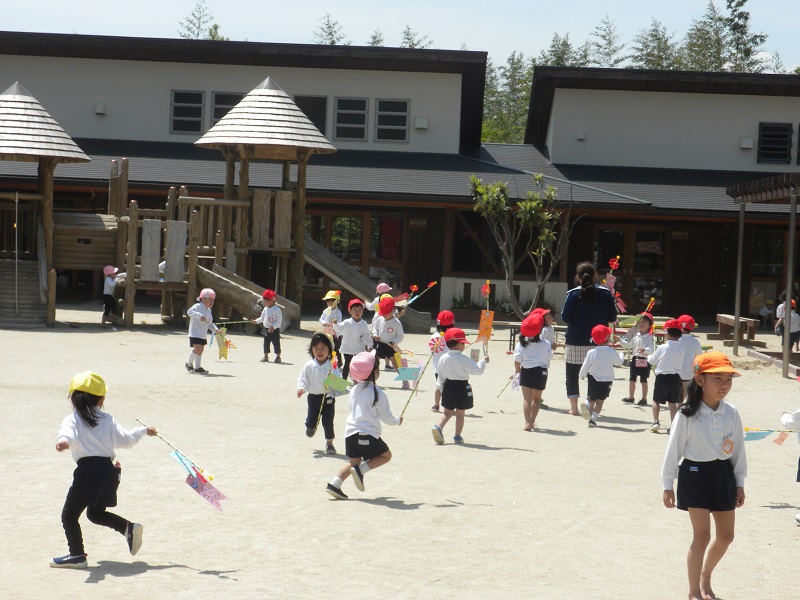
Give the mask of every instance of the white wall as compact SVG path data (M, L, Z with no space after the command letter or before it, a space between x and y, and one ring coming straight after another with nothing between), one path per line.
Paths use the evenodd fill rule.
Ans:
M548 136L548 145L551 161L560 164L589 164L618 166L763 171L767 173L797 169L798 124L800 120L800 98L792 97L564 89L556 89ZM761 164L757 162L758 131L760 122L782 122L794 124L792 163L788 165ZM740 149L741 137L753 138L753 149ZM584 142L578 139L580 133L585 136Z
M477 304L485 302L480 293L481 287L485 284L486 279L443 277L439 283L440 287L440 305L439 310L452 309L452 297L463 297L464 283L471 283L471 301ZM568 288L566 282L549 282L545 289L545 297L547 302L557 307L558 313L562 309ZM522 300L533 298L538 286L535 282L519 281L514 284L520 286L520 295ZM491 280L492 285L496 285L496 299L500 301L508 299L504 280Z
M204 64L17 56L0 55L0 93L18 80L59 123L71 137L181 142L192 143L201 136L197 134L170 134L171 90L205 91L204 129L211 126L211 92L230 92L247 93L269 76L290 95L323 95L328 97L327 137L340 149L455 153L459 148L461 76L456 74L371 71L336 69L311 69ZM368 142L332 140L333 97L369 97ZM375 98L410 100L409 143L373 142ZM414 129L415 116L428 116L428 129ZM97 101L106 104L106 116L95 115L94 108Z

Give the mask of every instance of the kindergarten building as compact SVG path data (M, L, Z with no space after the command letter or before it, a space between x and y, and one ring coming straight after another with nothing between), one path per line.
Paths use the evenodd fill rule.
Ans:
M610 257L621 256L616 289L634 311L654 296L659 313L691 312L702 317L733 310L738 208L725 193L726 186L797 169L798 151L793 136L800 121L800 78L795 76L692 73L537 67L524 145L480 144L487 55L483 52L161 39L2 32L0 38L0 89L20 81L92 161L56 167L54 202L56 211L103 214L108 204L110 160L129 159L128 196L144 208L164 208L170 186L187 186L189 194L222 199L227 165L219 153L194 144L250 91L267 77L281 87L336 149L336 153L311 157L307 166L305 231L335 258L374 280L387 280L397 291L439 281L414 307L434 313L454 300L478 299L479 286L490 277L502 298L502 273L495 245L482 219L473 212L468 182L472 173L486 181L506 181L515 199L535 190L531 175L541 172L570 206L575 226L568 253L547 289L547 301L559 307L578 261L590 259L602 269ZM746 211L744 314L753 313L782 289L786 249L786 208L759 205ZM0 192L34 191L38 177L33 164L0 161ZM306 263L304 274L304 302L315 307L327 287L339 287L335 269L322 271ZM273 286L278 258L267 251L247 254L246 276L262 286ZM252 189L279 188L285 175L276 163L252 161L248 181ZM13 203L0 200L0 259L12 258ZM69 287L97 291L99 281L96 272L68 270ZM518 281L522 298L533 296L530 266L521 260Z

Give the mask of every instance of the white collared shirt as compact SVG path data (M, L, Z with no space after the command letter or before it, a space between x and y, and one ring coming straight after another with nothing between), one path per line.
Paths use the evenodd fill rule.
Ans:
M346 419L345 430L345 438L357 433L368 435L377 438L381 438L382 422L391 426L400 426L400 418L392 413L389 401L386 393L371 382L359 382L351 388L349 399L350 413ZM375 403L375 393L377 389L377 403Z
M282 321L282 312L280 308L276 303L272 307L264 307L260 316L256 320L255 322L262 325L266 329L270 327L277 329L281 327Z
M685 381L693 379L694 374L693 369L693 365L696 357L703 353L702 347L700 342L697 338L690 334L684 333L679 341L680 346L683 348L684 352L681 374L681 379Z
M404 338L404 331L401 323L393 314L389 318L382 316L376 316L373 322L373 334L377 336L382 342L389 344L400 344Z
M487 364L484 358L477 363L469 357L465 355L459 350L451 349L440 359L438 367L438 375L437 388L442 390L447 379L456 380L467 381L470 375L479 375L483 373Z
M212 311L201 302L198 302L187 310L187 316L190 320L188 333L189 337L200 338L205 338L208 331L216 332L217 328L213 321ZM201 320L205 317L205 321Z
M716 460L731 460L737 487L743 487L747 473L747 464L744 443L744 433L740 416L736 408L722 400L715 411L701 401L699 409L692 417L686 417L680 410L671 425L669 439L662 467L662 475L664 490L672 490L679 468L679 462L682 457L697 462L708 462Z
M369 326L363 318L356 322L352 317L343 321L333 325L334 332L339 335L342 339L340 350L342 354L355 355L373 346L372 333Z
M520 363L521 368L533 368L537 367L548 368L553 354L550 342L540 337L540 342L529 342L525 347L518 343L514 352L514 358L515 362Z
M73 458L76 462L81 458L89 456L107 457L114 460L116 448L129 448L136 444L147 432L146 427L142 426L128 431L118 423L109 413L100 412L97 426L93 427L86 423L80 416L76 410L72 413L63 419L57 437L57 441L65 440L69 442L69 448Z
M614 367L619 366L623 364L623 357L616 350L606 345L602 345L594 348L588 351L579 373L580 378L586 378L590 373L596 381L603 382L613 382L614 378Z
M302 368L297 381L297 390L301 389L310 394L323 394L327 391L324 385L325 380L332 370L332 367L329 358L321 365L315 358L311 358Z
M642 333L634 325L620 341L624 347L632 351L634 356L648 356L653 354L654 350L654 337L650 332ZM643 348L644 352L640 352Z
M682 373L684 352L683 348L680 344L679 340L668 340L658 347L653 354L648 357L648 362L655 367L655 372L657 375L664 374L678 374Z

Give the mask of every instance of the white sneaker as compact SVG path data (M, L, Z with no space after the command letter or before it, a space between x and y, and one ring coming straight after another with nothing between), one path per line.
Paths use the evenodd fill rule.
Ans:
M580 408L581 414L586 421L590 420L590 409L588 401L587 401L580 404Z
M798 525L800 525L800 513L799 513L795 515L795 520Z
M655 422L649 427L649 431L654 433L659 431L660 427L660 424L657 422Z

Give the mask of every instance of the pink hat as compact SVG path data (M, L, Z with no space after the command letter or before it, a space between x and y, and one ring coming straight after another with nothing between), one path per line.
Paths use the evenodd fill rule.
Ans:
M115 267L111 265L108 265L103 268L103 272L104 276L108 276L116 274L118 272L118 268Z
M391 289L391 288L388 284L384 283L379 283L376 288L376 293L381 294L388 293Z
M213 289L209 288L203 288L200 292L197 298L198 302L204 299L215 299L216 295Z
M522 321L520 328L520 334L525 337L528 338L540 335L544 324L544 320L542 314L531 314Z
M361 352L351 359L349 372L355 382L367 380L374 369L375 365L375 352Z

